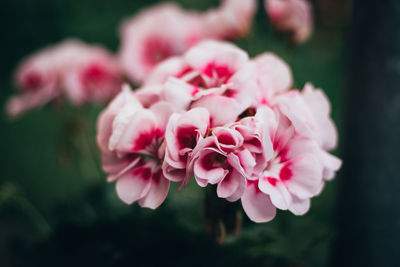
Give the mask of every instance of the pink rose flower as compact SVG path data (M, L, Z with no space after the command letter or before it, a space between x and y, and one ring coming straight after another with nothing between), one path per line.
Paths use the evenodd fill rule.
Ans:
M129 204L138 201L140 206L155 209L165 200L169 189L169 182L163 175L161 167L161 162L164 156L164 148L162 145L164 137L167 121L172 112L170 105L160 102L148 109L144 108L131 91L129 86L125 86L122 91L109 105L102 113L99 118L97 140L102 153L103 168L109 175L108 180L112 181L116 180L116 191L121 200Z
M90 102L105 102L113 97L119 90L121 82L121 77L119 68L116 61L110 53L100 46L88 45L75 40L67 40L59 44L42 50L34 54L21 63L16 72L16 86L20 89L20 93L16 96L12 97L7 104L7 111L10 116L16 116L28 110L41 106L54 99L64 95L74 104L78 105Z
M265 8L271 22L275 27L279 31L286 32L290 33L294 42L298 43L302 43L306 41L310 36L312 32L313 28L313 21L312 8L310 3L306 0L265 0Z
M166 59L172 56L181 54L200 40L205 39L205 30L199 14L182 10L180 7L172 3L161 4L145 10L132 18L125 21L122 25L120 30L121 42L119 57L122 67L130 79L137 83L141 83L157 64Z

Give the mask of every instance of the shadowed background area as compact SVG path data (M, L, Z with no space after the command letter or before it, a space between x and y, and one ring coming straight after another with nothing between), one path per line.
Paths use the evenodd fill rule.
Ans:
M330 252L336 232L333 218L334 212L336 181L328 183L322 195L313 199L311 209L305 216L297 217L288 212L280 212L273 222L262 224L251 223L244 215L242 228L237 237L229 236L224 245L218 245L212 236L206 232L202 218L204 194L193 182L187 190L177 191L176 187L172 187L165 203L158 209L153 211L123 204L116 195L113 184L107 184L100 168L99 154L94 140L96 120L102 106L75 108L66 104L59 106L48 105L42 109L33 111L16 120L9 120L2 110L0 118L1 173L0 182L0 266L124 266L128 264L136 266L214 266L228 265L235 266L254 265L287 266L326 266L330 260ZM119 43L117 29L121 20L159 1L97 0L66 1L54 0L11 0L0 3L0 19L3 25L0 73L0 101L3 111L5 102L14 92L12 80L13 72L19 61L31 52L69 37L79 38L86 42L102 44L112 51L117 51ZM323 88L331 100L333 117L341 134L341 94L344 78L344 33L346 1L321 1L316 4L316 29L310 41L300 46L294 46L282 35L277 34L270 26L260 0L251 35L235 43L253 56L266 51L272 51L285 60L292 67L295 88L302 88L305 82L310 81L317 87ZM188 9L204 10L219 5L219 0L181 0L176 2Z

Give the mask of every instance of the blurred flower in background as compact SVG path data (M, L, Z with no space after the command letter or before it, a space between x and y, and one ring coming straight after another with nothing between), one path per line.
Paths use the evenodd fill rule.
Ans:
M121 72L116 60L110 52L100 46L88 45L76 40L67 40L57 45L46 48L32 55L22 62L16 72L16 85L20 91L18 95L11 98L7 104L7 111L10 116L16 116L28 110L39 107L59 97L64 97L76 105L81 105L85 103L95 102L104 103L111 99L119 90L122 81Z
M198 41L206 38L206 30L198 13L185 11L175 4L170 3L166 3L145 10L124 22L120 28L121 44L119 55L120 62L125 72L132 81L136 83L141 83L144 79L158 63L172 56L181 54Z
M257 10L257 0L223 0L221 4L218 8L207 11L204 15L205 25L209 38L220 39L237 39L241 37L244 37L250 33L253 18Z
M306 0L264 0L265 8L271 22L278 31L287 32L295 43L303 43L311 36L313 28L313 16L311 3Z
M236 39L248 34L256 9L256 0L228 0L222 2L220 7L204 13L189 11L184 10L177 5L172 3L164 3L144 10L131 18L124 21L120 28L121 48L120 46L119 57L122 67L129 78L135 83L140 84L151 72L156 65L169 57L182 54L188 49L199 41L210 38L215 39Z

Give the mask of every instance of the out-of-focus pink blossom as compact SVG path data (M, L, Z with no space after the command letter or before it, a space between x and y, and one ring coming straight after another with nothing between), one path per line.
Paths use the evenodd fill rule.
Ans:
M122 80L121 77L121 70L115 58L110 53L100 46L90 46L82 44L79 50L78 48L75 53L63 72L63 87L67 96L71 102L77 105L94 102L97 103L105 103L119 92Z
M180 55L197 42L205 38L205 30L199 14L185 11L175 4L171 3L164 3L145 10L132 18L125 21L122 25L120 30L121 42L119 57L121 64L126 74L136 83L141 83L157 64L170 57L176 55Z
M32 55L22 62L16 71L15 80L15 84L19 90L19 94L11 98L8 102L6 107L7 113L11 116L16 116L28 110L42 105L57 97L60 93L60 85L59 72L57 68L55 68L53 63L56 59L55 48L47 48Z
M310 3L306 0L264 0L265 8L271 22L275 27L279 31L286 32L290 33L294 42L299 43L303 43L309 38L312 33L313 27L313 21L312 8Z
M257 0L223 0L221 6L215 9L207 11L204 15L204 19L206 27L209 31L209 38L220 39L235 39L239 37L244 36L248 34L250 30L253 18L257 9Z
M11 98L7 104L7 111L10 116L16 116L28 110L41 106L58 97L64 95L73 103L78 105L89 102L104 102L112 98L119 90L121 82L121 73L116 60L108 51L101 47L94 45L88 45L76 40L67 40L59 44L42 50L34 54L21 63L16 72L16 86L21 90L19 94Z
M103 169L109 174L108 180L112 181L116 180L116 191L121 200L129 204L138 201L140 206L155 209L165 200L169 189L169 182L163 175L161 167L161 161L164 155L164 148L162 144L164 137L167 121L172 112L172 108L166 103L158 103L150 109L143 108L143 107L131 91L129 86L125 86L122 91L109 105L102 113L99 118L98 125L97 141L102 152Z
M154 6L141 12L123 23L120 29L121 45L119 55L120 62L127 76L135 83L142 83L145 79L152 71L154 67L164 60L173 56L181 55L191 47L201 40L210 39L235 39L248 33L250 29L251 23L257 7L256 0L224 0L219 8L203 13L197 13L183 10L175 4L171 3L166 3Z

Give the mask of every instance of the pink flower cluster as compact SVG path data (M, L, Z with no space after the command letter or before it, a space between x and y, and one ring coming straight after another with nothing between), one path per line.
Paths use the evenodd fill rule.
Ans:
M235 39L248 33L257 7L256 0L224 0L220 7L208 11L204 13L193 12L184 10L174 3L168 3L160 4L144 10L135 16L124 21L120 29L121 45L119 53L119 57L121 65L127 76L133 81L137 83L143 82L147 76L158 63L172 56L180 55L198 42L205 39Z
M16 72L15 82L20 92L9 100L6 107L7 111L10 116L16 116L28 110L41 106L50 101L64 94L74 105L80 105L89 102L105 102L109 100L117 94L122 81L121 76L121 71L117 61L110 53L101 46L89 45L83 43L76 40L67 40L59 44L42 50L32 55L21 63Z
M157 66L138 91L131 91L127 85L99 116L97 141L102 153L103 170L108 173L108 181L116 181L116 191L121 200L129 204L137 201L141 207L156 208L166 199L170 182L178 182L182 189L193 177L199 186L215 185L218 197L231 201L241 200L243 208L250 219L256 222L266 222L273 219L277 209L288 210L297 215L303 215L310 208L310 199L320 193L326 181L332 179L341 165L341 160L327 152L337 146L337 131L330 117L330 104L324 93L307 83L303 90L289 90L292 83L291 71L287 64L274 54L266 53L250 60L246 52L231 44L218 41L203 41L193 47L182 56L170 58Z

